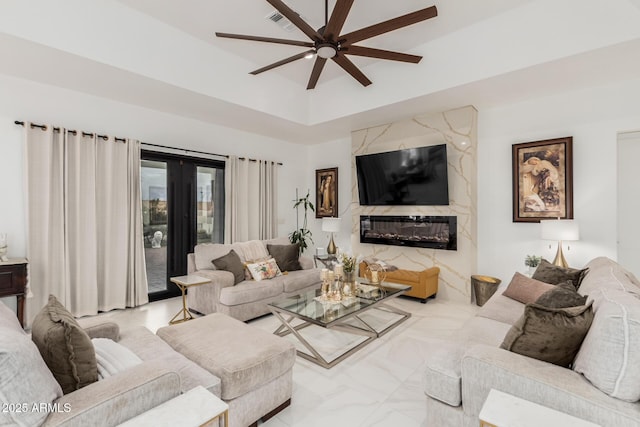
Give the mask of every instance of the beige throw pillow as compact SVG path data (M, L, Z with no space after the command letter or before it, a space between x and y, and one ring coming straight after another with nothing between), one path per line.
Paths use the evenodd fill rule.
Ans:
M95 351L90 338L64 306L51 294L48 302L37 315L32 326L32 338L49 369L66 394L81 388L98 380L97 365Z
M516 272L503 294L505 296L525 304L536 302L544 293L554 288L554 285L553 285L529 278L520 273Z

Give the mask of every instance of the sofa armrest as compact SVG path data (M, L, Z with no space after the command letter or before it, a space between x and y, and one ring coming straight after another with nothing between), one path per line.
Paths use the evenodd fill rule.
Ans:
M91 339L96 338L107 338L117 342L119 339L119 325L113 322L105 322L105 318L95 317L85 318L78 319L78 322L83 329L89 336Z
M306 270L315 268L314 262L313 258L306 256L300 256L299 259L300 264L303 270Z
M640 417L640 405L626 402L607 396L592 385L581 375L569 369L507 351L499 348L485 345L475 345L468 349L462 359L462 399L465 419L473 418L477 419L482 406L492 388L505 392L524 399L605 426L637 426L637 421Z
M97 382L63 396L55 401L57 409L48 416L43 426L63 426L67 427L76 426L80 427L92 425L115 426L156 406L180 394L180 379L178 374L167 369L162 361L149 361L133 367L113 376Z
M234 278L233 273L227 271L217 270L197 270L193 273L212 281L202 285L190 287L187 293L187 300L189 308L203 314L208 314L216 312L220 299L220 293L223 288L234 286Z

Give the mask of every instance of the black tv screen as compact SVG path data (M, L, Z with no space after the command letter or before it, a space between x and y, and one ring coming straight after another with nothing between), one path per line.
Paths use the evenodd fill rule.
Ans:
M394 151L356 156L356 165L360 205L449 205L446 143L438 145L406 149Z

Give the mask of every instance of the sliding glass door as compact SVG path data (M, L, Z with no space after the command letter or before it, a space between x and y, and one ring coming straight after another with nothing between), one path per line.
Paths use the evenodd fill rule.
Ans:
M168 154L143 151L141 167L142 177L142 199L145 251L150 301L179 295L179 289L169 281L170 277L179 276L187 274L187 254L192 252L196 243L222 243L224 234L224 162Z

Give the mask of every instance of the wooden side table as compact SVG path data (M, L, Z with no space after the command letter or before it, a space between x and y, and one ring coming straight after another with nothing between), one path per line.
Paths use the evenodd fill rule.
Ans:
M25 259L14 259L8 261L0 262L0 297L17 296L17 316L21 325L24 326L24 305L25 291L27 283L27 269L28 261Z
M121 424L120 427L146 427L169 426L177 426L192 427L205 426L209 427L218 426L217 420L222 416L224 420L224 427L229 427L228 414L228 404L223 401L211 393L201 386L197 386L189 391L159 405Z
M179 276L170 278L170 281L177 285L181 289L183 308L168 322L172 324L178 323L194 319L193 316L188 310L186 300L186 292L189 287L205 284L210 282L210 280L196 275L188 275L184 276ZM178 317L182 315L182 319Z
M576 427L599 427L599 425L572 416L494 389L491 389L479 415L480 423L480 427L528 427L551 426Z

